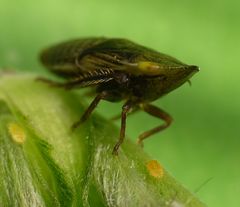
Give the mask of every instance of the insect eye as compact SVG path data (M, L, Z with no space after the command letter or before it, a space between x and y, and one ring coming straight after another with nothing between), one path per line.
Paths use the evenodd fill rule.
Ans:
M118 83L125 83L129 81L129 79L128 75L127 75L123 73L115 73L114 78Z
M164 81L168 80L167 79L167 76L163 75L162 74L159 78Z

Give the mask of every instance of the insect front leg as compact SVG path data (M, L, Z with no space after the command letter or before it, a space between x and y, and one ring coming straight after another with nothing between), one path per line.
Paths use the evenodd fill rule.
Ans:
M153 116L162 119L164 122L165 120L165 123L152 129L145 132L139 135L137 143L143 146L143 140L154 134L163 130L169 126L172 122L173 119L172 118L168 113L157 107L150 104L140 104L140 106L144 111Z
M122 108L121 119L121 126L119 139L117 143L115 144L112 154L117 155L118 155L118 150L121 144L123 143L125 136L126 122L127 114L134 106L134 105L131 101L127 101L123 106Z
M101 100L106 98L108 95L108 93L106 92L101 92L101 93L97 95L90 105L87 109L82 116L80 120L74 123L71 128L72 128L72 130L76 129L78 126L88 119L91 114L93 111L97 106Z

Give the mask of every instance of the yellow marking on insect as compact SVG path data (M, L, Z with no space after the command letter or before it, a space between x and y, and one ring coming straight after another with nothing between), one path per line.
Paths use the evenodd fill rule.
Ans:
M160 71L159 69L160 69L159 65L156 64L152 62L144 61L140 61L142 62L138 62L138 69L144 73L148 74L149 75L158 75Z
M26 139L26 134L22 127L20 126L16 123L13 122L8 124L8 129L9 133L14 141L20 144L24 143Z
M154 177L159 179L163 177L164 173L164 169L162 167L159 163L159 162L155 160L153 160L149 161L146 165L146 166L150 175Z

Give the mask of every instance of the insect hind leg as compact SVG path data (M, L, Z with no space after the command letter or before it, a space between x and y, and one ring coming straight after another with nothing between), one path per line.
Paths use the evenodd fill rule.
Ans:
M45 83L52 87L62 87L66 86L66 83L63 83L55 81L42 77L39 77L34 80Z
M165 129L171 125L173 119L172 118L168 113L157 107L150 104L140 104L140 106L144 111L150 115L154 116L154 117L162 119L165 123L161 125L147 131L142 133L138 138L138 139L137 143L141 146L143 147L143 140L144 140L152 135Z
M74 88L76 85L80 85L81 81L77 80L74 80L66 82L59 82L51 80L46 78L40 77L39 77L35 80L38 81L48 84L51 87L58 87L66 89L66 90Z

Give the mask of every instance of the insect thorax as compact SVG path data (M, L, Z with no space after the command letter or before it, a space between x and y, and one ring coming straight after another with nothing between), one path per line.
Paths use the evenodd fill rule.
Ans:
M141 102L147 102L152 101L158 98L164 94L164 86L163 81L164 81L162 76L157 77L153 77L139 76L128 75L125 73L118 73L114 79L106 83L100 84L97 88L97 92L99 92L106 91L109 95L110 96L106 99L113 102L118 101L120 101L124 99L137 99Z

